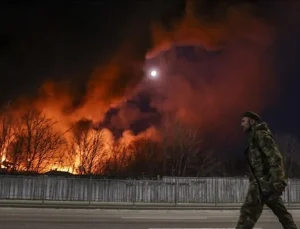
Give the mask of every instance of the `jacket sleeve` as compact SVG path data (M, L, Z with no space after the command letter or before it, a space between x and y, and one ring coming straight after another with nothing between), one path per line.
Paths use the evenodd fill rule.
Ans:
M271 178L272 181L280 181L284 179L285 175L283 163L283 158L273 138L270 134L266 133L263 131L258 131L256 135L257 137L259 149L263 152L267 159L269 166Z
M254 182L255 180L255 179L251 171L248 173L249 182ZM249 169L250 169L250 168L249 167Z

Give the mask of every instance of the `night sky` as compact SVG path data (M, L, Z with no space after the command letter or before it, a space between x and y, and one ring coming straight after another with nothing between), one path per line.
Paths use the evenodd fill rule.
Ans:
M123 85L129 85L133 87L143 80L142 65L159 62L159 57L176 54L177 58L196 65L202 61L220 55L218 50L207 50L200 45L185 45L166 50L149 60L145 59L145 54L155 46L151 39L150 25L154 22L160 23L167 31L171 31L174 24L184 16L185 1L157 1L143 0L105 1L87 0L85 1L62 1L58 4L45 1L10 1L0 7L1 27L0 35L1 53L0 69L2 80L0 85L1 97L1 103L5 103L9 100L13 101L22 96L35 96L39 87L47 80L58 82L66 82L72 87L73 106L80 105L86 99L82 99L88 90L88 80L98 66L106 66L109 60L117 55L118 59L114 64L122 66L121 76L116 79L117 83L110 87L111 93L120 96L123 92ZM299 7L298 1L250 1L255 2L253 14L257 17L267 19L276 29L276 35L271 47L272 65L279 84L276 90L276 96L263 107L261 114L268 123L273 131L288 133L300 138L300 113L298 98L300 96L299 83L300 66L297 62L300 58L300 18L297 14ZM143 112L153 113L143 119L136 119L131 127L138 131L144 129L149 122L154 123L159 119L160 115L158 110L150 108L148 97L139 94L135 104ZM207 1L198 1L204 4L195 11L205 20L218 19L215 9L222 1L211 3ZM184 74L189 75L188 68L171 69L172 63L166 67L169 74ZM102 121L108 125L109 118L115 111L107 109L108 116ZM229 6L237 1L225 1ZM135 72L130 75L126 74L126 70ZM201 74L195 70L190 75ZM268 89L265 93L260 95L268 97ZM239 120L232 124L238 127ZM120 55L120 49L125 51ZM247 98L242 102L247 104ZM206 82L211 78L207 77Z

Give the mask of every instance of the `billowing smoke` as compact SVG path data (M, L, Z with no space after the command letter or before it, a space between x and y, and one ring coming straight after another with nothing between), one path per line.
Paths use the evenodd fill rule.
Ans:
M253 110L257 112L262 112L274 98L277 87L277 80L272 63L273 59L273 47L276 36L274 23L259 15L259 8L255 5L244 1L233 3L226 1L198 1L188 0L186 4L185 15L183 19L173 25L173 29L168 31L158 24L153 24L153 32L154 48L147 53L147 58L151 59L161 55L167 50L174 50L176 46L198 46L195 52L198 60L193 62L179 57L174 54L172 59L164 62L168 66L163 68L171 69L163 82L157 82L157 93L153 95L152 105L162 113L175 113L178 118L199 126L203 131L214 133L214 137L223 138L228 142L228 134L233 134L239 124L240 114L246 110Z
M120 108L119 112L111 117L109 121L110 125L118 129L130 130L133 123L141 119L150 119L154 116L153 112L143 112L138 106L125 104L128 98L135 99L137 85L139 93L144 88L140 83L144 76L143 67L144 61L157 58L166 60L159 67L164 70L159 79L150 85L155 88L150 95L150 106L155 109L164 117L165 114L174 114L177 118L199 126L203 131L214 132L227 137L239 124L239 115L245 110L254 110L260 113L274 97L278 86L273 64L274 49L274 42L278 34L275 20L263 11L267 7L248 1L213 1L187 0L185 4L184 17L173 19L167 28L157 19L160 12L150 13L144 8L139 10L139 14L145 17L137 20L134 16L128 21L129 27L123 35L124 40L108 60L95 68L83 86L84 90L80 91L70 83L47 82L40 89L39 97L32 102L21 100L22 105L26 104L41 109L47 114L60 120L67 126L82 119L92 120L94 124L101 123L106 117L106 113L112 108ZM194 46L197 61L190 61L184 58L179 58L175 52L177 46ZM163 57L164 52L170 53L168 57ZM168 3L168 8L173 7Z

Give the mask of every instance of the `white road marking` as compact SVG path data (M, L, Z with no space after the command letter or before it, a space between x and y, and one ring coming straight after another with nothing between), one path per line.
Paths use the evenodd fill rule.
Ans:
M174 216L176 217L172 216L124 216L126 217L122 217L122 219L170 219L174 220L179 219L177 220L192 219L200 220L203 219L208 219L208 217L202 216Z

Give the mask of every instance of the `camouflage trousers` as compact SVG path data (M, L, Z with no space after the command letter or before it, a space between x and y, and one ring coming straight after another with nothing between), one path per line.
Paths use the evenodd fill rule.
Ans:
M251 182L249 186L248 192L245 201L240 210L240 214L236 229L252 229L262 214L264 205L268 206L272 211L276 215L284 229L297 229L296 225L291 214L287 210L281 197L277 195L273 195L267 198L262 198L261 192L260 192L256 183Z

